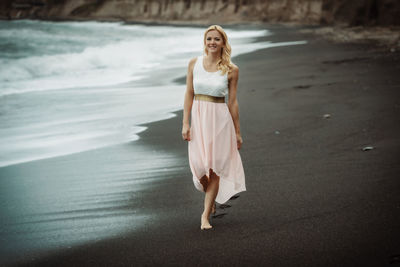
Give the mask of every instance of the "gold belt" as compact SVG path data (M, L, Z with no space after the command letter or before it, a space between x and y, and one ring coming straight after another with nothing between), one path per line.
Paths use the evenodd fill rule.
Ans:
M200 94L196 94L195 97L196 100L200 100L205 101L217 103L225 103L225 97L218 97L207 95Z

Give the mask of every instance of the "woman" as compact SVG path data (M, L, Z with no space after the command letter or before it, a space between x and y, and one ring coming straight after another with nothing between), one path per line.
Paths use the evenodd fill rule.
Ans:
M219 25L212 25L204 32L204 54L189 61L187 76L187 85L184 102L182 134L183 139L188 141L189 161L195 187L200 191L205 191L204 210L201 216L201 229L212 229L209 221L210 212L215 213L215 201L221 204L226 202L235 194L245 190L245 178L241 159L238 151L243 143L240 130L238 104L236 96L239 71L238 67L230 61L231 50L226 33ZM228 104L225 103L225 95L228 95ZM191 114L191 125L188 123Z

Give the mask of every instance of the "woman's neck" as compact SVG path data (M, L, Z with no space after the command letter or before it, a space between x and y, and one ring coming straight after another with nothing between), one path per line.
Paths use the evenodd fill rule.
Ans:
M221 56L216 53L208 53L208 55L206 55L207 61L211 63L217 63L221 58Z

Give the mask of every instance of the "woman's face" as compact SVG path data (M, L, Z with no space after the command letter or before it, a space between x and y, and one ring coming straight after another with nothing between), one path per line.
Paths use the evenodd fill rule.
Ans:
M208 51L208 53L219 53L221 52L221 48L224 47L223 39L221 34L216 30L211 30L206 34L206 38L205 42L206 48Z

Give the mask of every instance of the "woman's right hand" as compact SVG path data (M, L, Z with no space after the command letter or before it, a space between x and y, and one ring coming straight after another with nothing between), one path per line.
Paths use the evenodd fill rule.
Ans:
M190 141L190 128L189 124L183 124L182 129L182 138L185 140Z

